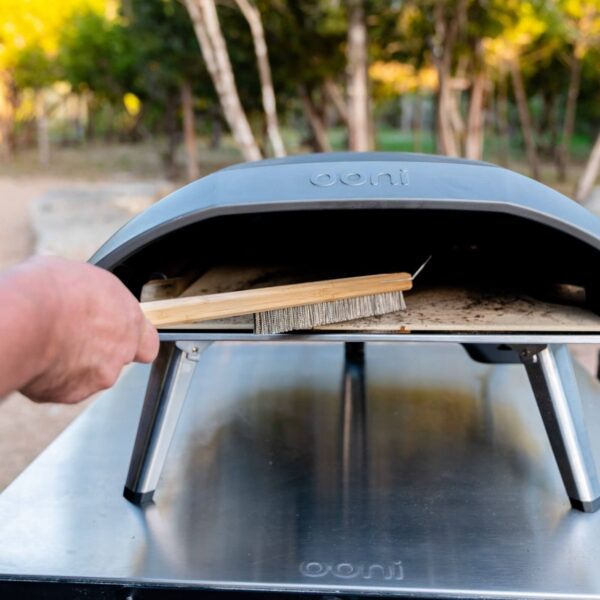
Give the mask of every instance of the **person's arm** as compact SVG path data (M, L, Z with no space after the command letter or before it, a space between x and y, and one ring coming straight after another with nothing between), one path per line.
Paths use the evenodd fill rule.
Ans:
M19 390L33 400L72 403L81 400L102 389L110 387L116 380L123 366L133 361L152 362L158 351L158 337L156 331L143 315L135 298L115 276L99 268L83 263L50 257L32 259L0 274L0 398L11 391Z

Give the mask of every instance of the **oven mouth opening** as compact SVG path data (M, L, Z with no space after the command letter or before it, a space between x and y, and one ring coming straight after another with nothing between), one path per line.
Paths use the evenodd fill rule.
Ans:
M378 332L421 331L487 331L600 332L598 284L593 276L598 259L598 250L564 232L525 218L502 213L432 209L332 209L225 215L194 223L154 241L119 265L115 272L139 299L147 300L178 296L203 277L222 269L225 275L215 292L244 288L248 281L257 286L391 272L415 272L429 256L433 257L405 295L408 310L397 319L361 325ZM206 324L187 324L177 329L205 329ZM153 297L148 282L153 283L163 296ZM347 330L347 324L339 324L338 330ZM236 327L235 323L225 326L226 331Z

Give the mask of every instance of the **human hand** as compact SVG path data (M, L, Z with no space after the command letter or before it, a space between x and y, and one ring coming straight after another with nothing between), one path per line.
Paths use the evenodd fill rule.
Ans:
M34 401L47 402L75 403L100 390L112 387L123 366L131 362L151 362L157 354L159 343L156 330L143 315L136 299L116 277L107 271L88 264L52 257L36 257L16 268L23 295L36 304L40 313L39 342L43 347L40 357L33 357L37 362L37 373L19 390Z

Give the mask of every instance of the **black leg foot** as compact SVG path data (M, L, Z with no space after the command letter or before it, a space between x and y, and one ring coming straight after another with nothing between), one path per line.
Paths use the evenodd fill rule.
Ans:
M573 498L569 498L572 508L579 511L587 513L593 513L597 511L600 507L600 498L596 498L595 500L591 501L583 501Z
M154 491L143 492L137 492L133 491L126 486L124 489L123 495L127 500L136 505L140 506L151 503L153 501Z

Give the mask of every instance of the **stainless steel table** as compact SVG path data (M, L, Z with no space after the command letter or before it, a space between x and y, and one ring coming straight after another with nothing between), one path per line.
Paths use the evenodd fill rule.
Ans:
M147 584L166 590L178 588L371 593L391 593L401 596L492 598L600 598L600 513L584 514L571 510L524 370L517 365L490 366L473 362L458 344L371 343L366 346L366 378L344 365L343 344L214 343L201 358L154 503L141 510L121 496L148 374L147 367L133 367L65 432L0 496L0 591L27 588L26 581L116 585L132 598ZM600 461L600 385L579 368L577 374L595 458Z

